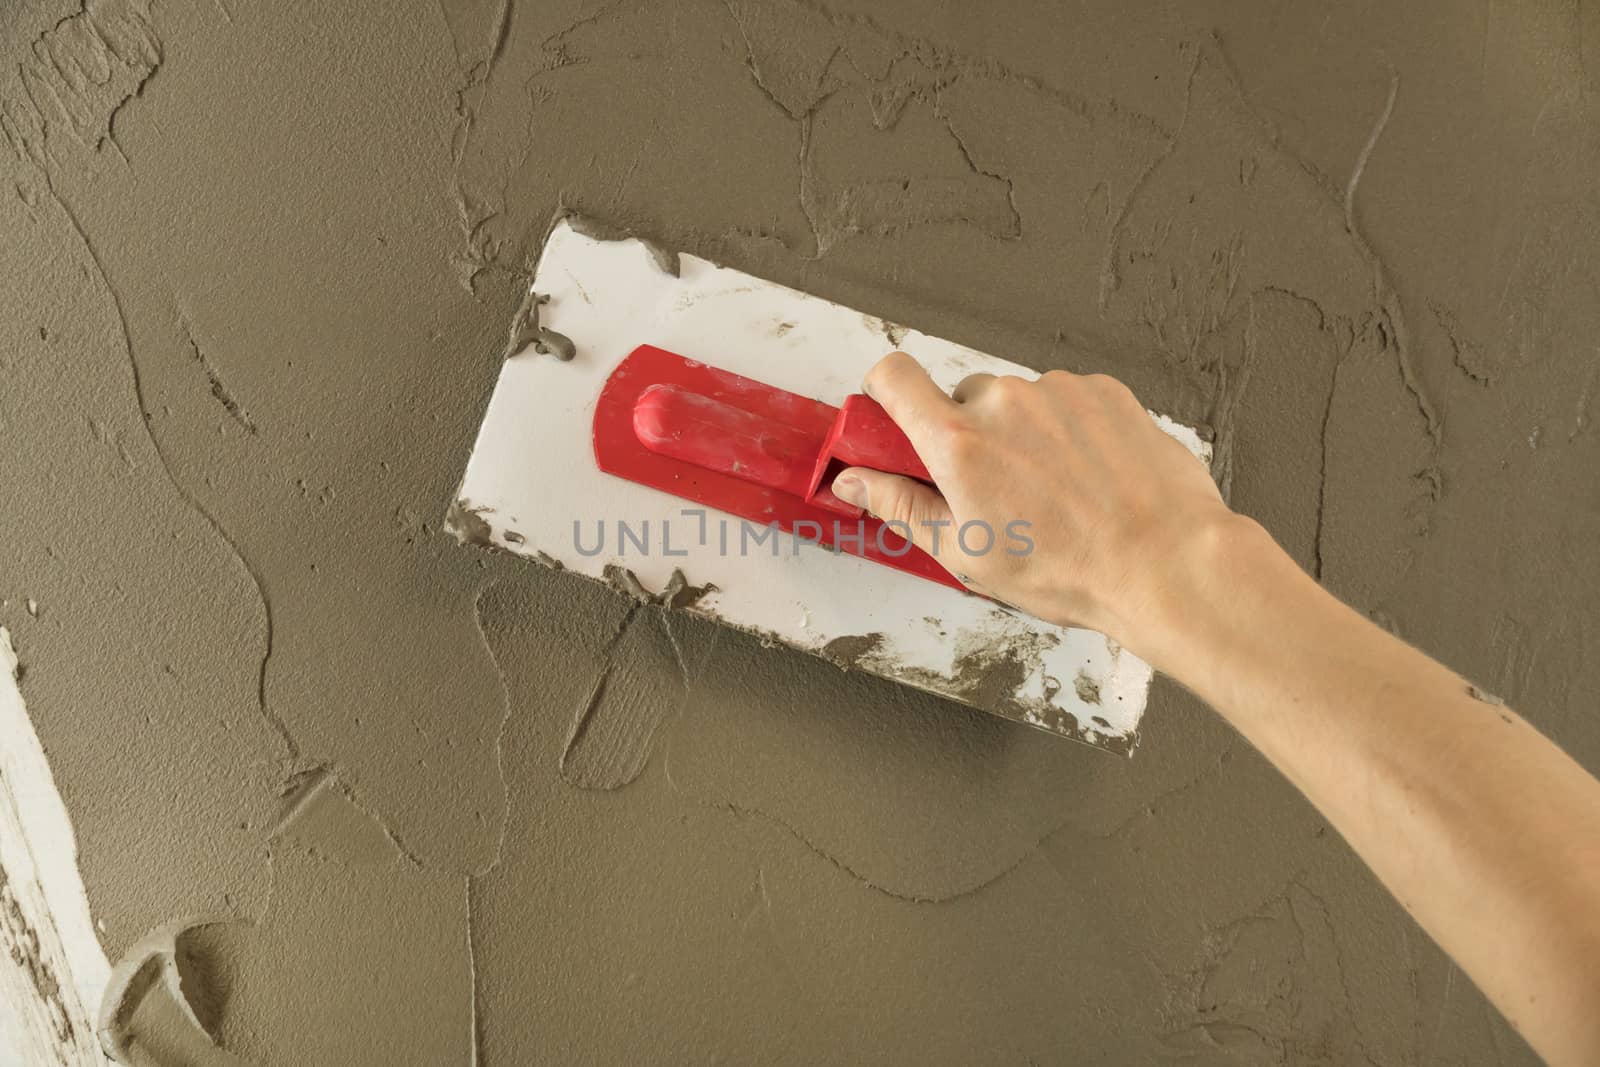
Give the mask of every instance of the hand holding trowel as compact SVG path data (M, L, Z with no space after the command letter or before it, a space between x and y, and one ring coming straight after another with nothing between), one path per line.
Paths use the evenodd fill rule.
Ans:
M561 222L545 247L529 306L551 313L504 369L456 504L493 543L605 579L625 572L634 590L682 588L685 574L712 591L689 610L1107 749L1131 751L1153 664L1203 697L1297 785L1540 1053L1556 1065L1600 1063L1600 782L1503 704L1343 605L1298 568L1259 525L1228 510L1200 462L1210 451L1194 432L1148 414L1117 381L1057 373L1035 380L1022 368L691 257L669 257L636 241L595 241ZM960 531L1012 529L1025 522L1028 551L978 550ZM746 549L749 529L794 534L794 553ZM578 535L585 521L622 523L617 540L586 544ZM674 516L690 511L700 535L673 544ZM887 340L912 352L878 361ZM868 398L853 395L866 370Z

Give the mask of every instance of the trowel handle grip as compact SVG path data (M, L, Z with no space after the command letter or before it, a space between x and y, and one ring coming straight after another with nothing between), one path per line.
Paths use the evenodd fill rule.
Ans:
M907 477L932 484L931 476L907 437L878 403L864 394L854 394L845 399L823 444L809 485L807 499L817 503L819 494L824 494L830 501L834 499L828 489L836 475L848 467L863 467Z
M931 483L931 476L909 440L880 404L864 394L855 394L845 398L823 450L846 466L859 466L909 477Z

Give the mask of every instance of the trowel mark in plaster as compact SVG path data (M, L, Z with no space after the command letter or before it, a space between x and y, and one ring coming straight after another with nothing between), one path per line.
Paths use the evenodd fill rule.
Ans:
M1030 847L981 872L977 878L924 890L901 884L894 878L885 879L854 861L848 855L811 831L804 822L786 816L781 808L743 803L736 797L714 790L708 792L681 778L674 766L674 758L681 755L683 746L666 747L663 737L656 742L663 745L662 775L672 789L697 806L720 814L759 820L772 825L853 882L896 901L919 903L940 902L971 895L998 881L1030 860L1037 842L1030 842ZM496 643L490 634L508 634L485 615L480 603L480 624L503 672L508 671L515 660L510 646ZM523 618L541 609L525 590L519 591L515 617ZM699 670L703 660L690 660L695 669L689 672L693 685L716 672ZM510 675L502 672L509 698L518 690ZM719 625L707 635L713 647L724 630ZM665 616L669 624L681 616L670 612ZM513 605L502 604L495 610L504 611ZM522 692L531 692L524 680ZM483 883L473 881L474 890ZM489 587L504 590L507 585Z
M980 69L926 43L890 34L869 20L835 16L799 4L739 4L725 0L725 8L745 47L745 67L753 84L798 130L798 201L811 233L814 259L823 255L840 241L854 235L890 236L921 226L952 224L970 225L996 239L1015 240L1022 233L1013 181L978 162L948 118L932 101L935 88L967 68ZM950 149L944 172L906 175L887 169L833 179L818 168L812 141L821 109L833 105L870 111L872 127L886 133L899 124L913 99L925 105L915 113ZM596 24L617 14L622 6L613 5L583 18L545 39L546 67L535 74L536 79L572 66L595 55L588 39L600 36ZM896 60L915 58L915 84L885 90L881 82L892 77ZM805 24L816 48L795 47L798 24ZM984 63L984 76L1011 76ZM590 235L609 239L616 230L605 228Z
M672 630L671 613L696 606L717 591L715 585L691 585L680 568L675 570L660 592L651 594L631 571L612 564L605 569L606 583L636 601L604 655L605 665L582 708L575 717L559 762L561 775L574 786L589 789L617 789L635 780L648 762L657 728L680 707L687 690L689 673L683 652Z
M114 968L99 1015L98 1037L105 1054L122 1064L183 1064L189 1067L249 1067L249 1062L223 1048L220 1039L225 1005L230 993L226 969L219 967L210 935L238 922L230 919L198 917L163 924L133 945Z
M179 477L154 431L139 362L133 355L132 337L119 293L112 284L98 252L70 205L55 193L45 161L34 160L46 172L45 188L82 246L92 268L92 277L108 302L117 324L127 362L138 420L162 474L187 507L194 511L213 531L253 585L263 613L262 650L256 677L256 700L259 713L283 747L285 763L295 763L300 757L299 745L286 723L267 701L267 677L274 646L273 610L263 579L222 524ZM4 126L10 111L8 100L0 99L0 126ZM133 464L120 442L117 447L125 462ZM155 64L160 60L159 41L154 42ZM98 437L100 432L91 419L91 428ZM121 47L134 48L134 44L123 42Z
M317 767L299 774L286 783L280 797L279 815L270 835L273 841L290 841L313 855L355 865L385 864L398 855L419 868L422 863L407 851L378 817L363 808L356 800L353 793L329 767Z
M1273 288L1311 302L1334 335L1358 339L1396 361L1401 384L1421 416L1426 437L1409 482L1420 498L1414 509L1422 523L1437 494L1438 415L1412 368L1407 333L1398 300L1387 284L1382 267L1356 226L1355 195L1366 166L1394 110L1399 81L1392 75L1385 101L1343 187L1337 189L1284 149L1273 129L1247 106L1215 39L1189 48L1194 58L1183 125L1175 136L1142 117L1111 109L1121 120L1163 146L1119 208L1108 195L1105 210L1111 220L1102 275L1101 305L1111 310L1125 251L1156 284L1134 297L1135 318L1151 329L1174 364L1211 382L1215 408L1225 414L1244 387L1244 376L1232 381L1204 348L1229 322L1240 299ZM739 21L751 77L801 128L801 203L821 252L850 228L848 219L821 211L811 143L818 110L848 90L845 66L829 61L807 72L786 61L783 43L766 40L749 25L750 15L730 2L729 11ZM1149 245L1127 248L1129 219L1150 208L1152 177L1172 183L1158 172L1193 170L1179 152L1226 150L1230 139L1245 147L1236 160L1228 159L1227 180L1191 187L1187 214L1181 198L1157 203L1155 225L1143 220ZM1348 238L1347 246L1273 256L1270 241L1246 241L1256 220L1274 217L1262 204L1269 199L1297 208L1310 224L1300 231L1314 238L1325 214L1333 216ZM936 115L951 125L939 104L946 89L968 75L1016 80L1013 73L976 67L923 42L900 54L914 57L923 71L898 99L932 98ZM1223 201L1223 219L1239 220L1232 233L1219 235L1209 261L1195 254L1194 233L1204 239L1216 220L1217 195L1228 196L1231 184L1250 194L1253 204ZM882 36L876 27L821 13L840 35L831 48L812 49L814 55L843 55L863 74L850 52L855 43L844 30ZM952 124L949 131L966 154L968 166L985 174L958 131ZM1081 100L1063 99L1076 114L1097 113ZM818 11L793 4L782 7L803 20ZM1229 441L1218 443L1226 482ZM1189 246L1179 244L1184 231L1192 233ZM1335 398L1330 391L1327 409L1331 416ZM1354 390L1370 386L1358 376Z
M675 757L681 758L686 746L665 747L666 717L664 713L652 745L663 746L662 773L670 788L709 810L761 819L777 827L855 882L897 900L913 902L945 901L978 892L1026 862L1038 845L1037 837L991 866L986 864L972 876L940 881L932 885L907 882L893 873L888 877L851 857L849 848L841 849L806 825L807 820L788 817L780 805L745 803L719 789L705 790L684 779L674 764ZM650 594L630 572L615 566L607 576L611 586L641 601L637 610L645 610L650 604L676 603L690 614L715 619L715 609L704 602L715 590L690 585L676 573L660 593ZM691 654L678 656L679 669L690 682L684 688L685 713L693 722L693 714L687 710L693 694L711 677L729 677L726 664L721 672L708 669L709 660L726 629L719 624L700 636L710 643L683 644L675 638L681 614L670 610L662 615L668 641L677 653L680 645ZM501 670L509 697L512 692L507 674L507 648L497 644L490 635L497 629L488 623L480 605L480 626ZM530 601L518 612L519 616L542 610ZM759 632L745 631L749 637L771 647ZM705 724L696 721L689 729L699 731ZM713 688L709 699L724 700ZM620 635L626 623L619 621L616 632ZM1048 835L1048 828L1039 832L1038 839ZM834 647L835 658L841 658L839 646ZM938 626L938 619L929 619L929 625ZM780 668L782 677L794 676ZM579 715L589 707L584 700Z
M1021 237L1021 218L1016 208L1014 184L1003 175L980 169L954 127L934 109L929 109L954 145L961 164L970 172L962 175L927 174L915 176L861 175L832 180L818 166L816 110L808 112L799 120L799 202L812 234L815 258L821 258L843 240L856 236L891 238L925 225L966 224L997 240L1015 240Z
M1438 325L1442 329L1451 348L1453 363L1468 379L1481 386L1488 387L1494 383L1496 368L1479 344L1467 334L1458 316L1449 308L1438 302L1430 302L1430 308Z
M202 916L165 923L133 945L113 968L100 1009L98 1035L106 1053L123 1063L182 1063L202 1067L233 1067L246 1061L221 1047L238 972L229 950L234 932L247 927L259 934L277 905L271 903L253 920ZM280 846L351 869L392 868L421 871L423 865L408 853L381 820L358 804L349 788L330 767L316 767L296 774L283 784L278 816L269 833L269 857Z
M1111 104L1098 105L1012 69L993 59L964 56L935 42L891 31L869 16L836 13L814 3L748 3L724 0L745 47L745 67L755 86L799 128L799 204L811 230L818 258L840 239L858 233L890 234L919 225L950 222L971 225L998 239L1013 240L1022 236L1016 184L1006 172L976 154L940 98L946 89L965 78L1014 85L1030 95L1063 107L1088 123L1109 122L1137 136L1167 138L1154 121ZM864 99L873 129L887 133L899 124L914 100L924 105L958 149L961 174L923 179L901 175L840 184L837 194L817 175L813 138L822 109L838 102L853 103Z
M660 724L680 707L688 680L668 626L665 605L639 604L629 613L605 657L605 665L586 702L574 720L559 762L560 773L571 785L587 789L617 789L634 781L642 772L650 756L653 739Z
M1240 1062L1290 1062L1296 1047L1319 1048L1330 1063L1374 1062L1359 1027L1360 1013L1354 1010L1336 925L1324 899L1297 879L1254 913L1204 932L1196 965L1171 991L1167 1014L1170 1028L1160 1039L1173 1051L1190 1055L1221 1051Z
M1167 361L1212 393L1212 424L1228 436L1250 376L1248 343L1243 366L1230 368L1222 346L1242 313L1254 317L1254 301L1264 293L1279 293L1307 303L1339 350L1322 417L1322 458L1313 553L1318 577L1324 577L1325 522L1331 488L1351 471L1338 468L1336 452L1350 447L1342 416L1354 398L1379 387L1378 359L1394 362L1395 383L1413 402L1418 420L1394 420L1359 430L1364 447L1381 435L1388 454L1411 464L1396 474L1407 478L1393 528L1421 527L1438 497L1439 417L1411 368L1408 335L1398 299L1386 282L1381 263L1356 226L1355 195L1361 176L1395 106L1399 83L1391 77L1387 96L1343 188L1339 190L1282 146L1273 127L1250 108L1217 40L1209 39L1194 47L1182 121L1168 148L1144 172L1113 223L1102 268L1100 303L1108 317L1143 326ZM1376 588L1398 579L1394 572L1381 581L1342 571L1335 578ZM1230 481L1232 441L1218 440L1223 485ZM1409 553L1393 553L1392 570L1409 565ZM1365 523L1369 529L1391 528L1380 516ZM1329 231L1342 233L1342 240L1326 240Z
M206 355L193 335L186 326L185 331L193 362L198 365L207 378L213 398L222 406L226 413L250 435L257 435L257 427L252 418L222 381L218 372Z
M54 162L50 149L49 137L62 129L90 149L98 150L109 140L114 146L114 123L120 108L141 92L162 62L162 46L153 26L148 3L143 0L106 0L100 3L80 3L78 11L52 23L34 38L16 66L14 81L0 89L0 128L17 156L48 170Z
M1166 148L1147 168L1115 218L1102 269L1101 307L1117 317L1134 317L1149 328L1171 360L1184 364L1198 358L1200 342L1230 318L1238 301L1262 290L1276 290L1305 299L1316 307L1327 329L1356 333L1363 323L1388 311L1379 264L1355 227L1354 189L1393 109L1395 84L1343 191L1337 192L1308 166L1281 147L1275 130L1249 107L1218 41L1209 39L1193 47L1182 123ZM1266 240L1255 229L1286 213L1306 223ZM1319 235L1330 223L1345 231L1346 242L1328 242Z

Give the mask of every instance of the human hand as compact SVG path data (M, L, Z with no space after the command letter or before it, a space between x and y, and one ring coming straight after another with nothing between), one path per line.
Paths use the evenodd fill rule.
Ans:
M912 443L938 487L866 468L847 468L832 483L835 494L896 526L972 589L1052 622L1096 628L1139 652L1156 609L1172 607L1186 571L1199 565L1219 533L1241 520L1227 508L1203 464L1160 429L1127 388L1111 377L1052 371L1034 382L1015 376L971 375L947 396L909 355L895 351L866 375L865 391L883 406Z

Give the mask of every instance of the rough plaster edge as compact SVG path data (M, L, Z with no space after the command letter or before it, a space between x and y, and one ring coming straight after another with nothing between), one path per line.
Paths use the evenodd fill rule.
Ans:
M93 1012L109 980L110 966L95 934L86 893L77 865L77 850L70 819L52 777L44 751L29 719L18 682L18 659L8 631L0 626L0 880L0 1061L25 1064L60 1064L66 1067L104 1067L109 1063L97 1044Z

